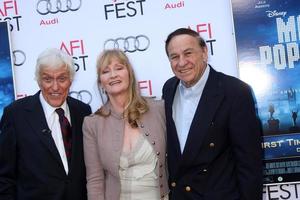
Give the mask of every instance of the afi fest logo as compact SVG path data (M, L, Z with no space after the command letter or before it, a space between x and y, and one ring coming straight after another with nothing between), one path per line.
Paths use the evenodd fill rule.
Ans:
M139 81L138 82L138 88L139 88L142 95L144 96L153 97L153 98L156 96L153 96L152 87L152 81L150 80L141 80Z
M213 34L212 27L211 23L199 23L201 24L196 24L194 28L194 26L188 26L189 29L192 29L197 32L201 35L201 37L205 38L207 40L205 40L207 44L208 50L210 50L211 55L214 55L214 44L216 41L216 39L213 39Z
M39 0L36 5L36 11L41 15L55 14L58 13L74 12L80 9L82 4L82 0Z
M104 7L105 19L107 20L112 19L116 19L132 17L144 15L144 8L146 0L139 0L131 1L121 0L123 1L117 0L112 0L112 3L108 4L105 4Z
M150 45L150 39L145 35L140 35L136 36L133 36L121 37L113 39L107 39L104 43L104 49L121 49L125 52L132 53L138 51L144 51L148 49Z
M84 41L80 39L73 39L75 40L66 41L65 43L63 40L60 46L60 49L63 50L71 56L72 56L76 67L76 71L82 70L80 71L86 71L86 64L88 56L88 55L85 54Z
M18 5L17 0L5 0L1 2L0 3L0 21L8 21L10 25L10 31L15 31L13 30L20 31L20 19L23 17L19 15Z

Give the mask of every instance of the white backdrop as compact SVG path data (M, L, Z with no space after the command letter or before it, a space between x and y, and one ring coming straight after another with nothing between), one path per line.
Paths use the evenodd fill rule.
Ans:
M132 1L126 0L104 0L100 1L92 0L87 1L75 0L61 0L61 4L58 4L59 0L36 0L31 2L19 0L0 0L0 20L10 20L12 31L12 47L15 52L15 77L17 97L21 98L35 93L38 88L33 76L35 68L35 62L39 53L46 48L55 47L63 49L73 56L79 69L72 87L72 96L81 96L84 102L89 102L90 98L86 92L76 93L87 89L92 95L91 107L95 111L100 105L96 83L96 72L95 65L97 56L104 48L104 43L108 40L106 47L113 47L114 43L109 39L125 38L130 37L127 43L118 39L119 47L124 49L124 45L131 50L135 50L134 41L138 35L139 49L145 51L126 52L132 62L141 87L142 95L161 97L162 85L172 74L164 48L164 41L170 32L180 27L189 27L200 32L203 37L209 41L208 45L211 49L210 62L216 69L236 76L237 72L230 1L226 0L219 1L214 0L204 4L203 1L161 1L139 0ZM69 10L65 12L57 11L57 5L63 10Z
M120 48L135 52L127 52L135 70L142 94L148 96L161 97L161 90L164 82L173 75L164 49L164 43L168 34L179 27L188 27L199 32L207 41L210 53L209 61L215 69L234 76L238 76L231 7L230 0L212 0L208 1L198 0L191 1L165 0L160 1L140 0L58 0L36 0L32 1L18 0L0 0L0 21L9 21L11 26L12 47L14 54L14 60L15 86L18 99L35 93L39 89L34 79L35 62L38 54L46 48L54 47L63 49L74 58L78 70L71 89L71 95L90 104L94 112L101 104L96 83L96 69L95 65L97 56L104 48L119 44ZM279 199L280 191L274 192L272 187L269 195L264 195L270 199ZM293 186L287 186L292 190ZM107 40L106 47L103 46Z

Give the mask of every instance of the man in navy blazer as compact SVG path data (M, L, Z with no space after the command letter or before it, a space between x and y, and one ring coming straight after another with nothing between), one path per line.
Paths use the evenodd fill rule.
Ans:
M163 96L165 103L167 126L167 142L170 194L170 200L258 200L262 198L262 159L261 138L261 127L256 114L255 105L250 86L236 78L215 71L211 66L207 64L208 54L206 43L194 30L180 28L168 35L165 47L175 77L169 79L163 86Z
M40 90L35 95L26 97L16 101L5 108L0 124L0 200L87 200L85 169L83 154L82 127L83 118L91 113L91 107L77 100L67 96L75 73L73 60L70 56L58 49L47 49L39 55L36 67L36 77ZM58 108L62 108L68 121L71 126L71 142L70 155L65 150L64 141L58 115L54 110Z

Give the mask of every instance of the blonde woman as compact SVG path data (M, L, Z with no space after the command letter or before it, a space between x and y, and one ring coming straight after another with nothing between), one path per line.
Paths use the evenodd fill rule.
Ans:
M93 114L85 118L83 126L84 138L84 151L87 174L87 187L89 200L150 200L168 199L168 190L166 171L166 152L165 119L163 102L141 97L138 91L135 76L131 65L126 55L120 50L113 50L103 51L97 61L97 70L99 87L106 93L108 101L97 111Z

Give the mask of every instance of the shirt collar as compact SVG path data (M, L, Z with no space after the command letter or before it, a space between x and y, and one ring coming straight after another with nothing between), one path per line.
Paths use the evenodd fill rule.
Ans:
M206 83L208 79L208 74L209 76L210 69L209 65L207 65L205 70L203 74L196 84L191 87L188 87L188 88L184 85L182 81L179 82L179 88L182 93L183 91L183 94L187 92L197 93L198 92L202 89L203 91L204 86Z
M40 92L39 98L42 105L42 107L44 111L46 118L50 117L55 111L58 107L53 107L47 102L42 94L42 92ZM64 103L59 107L61 108L65 111L65 115L67 116L69 112L69 110L68 110L66 101L64 101Z

